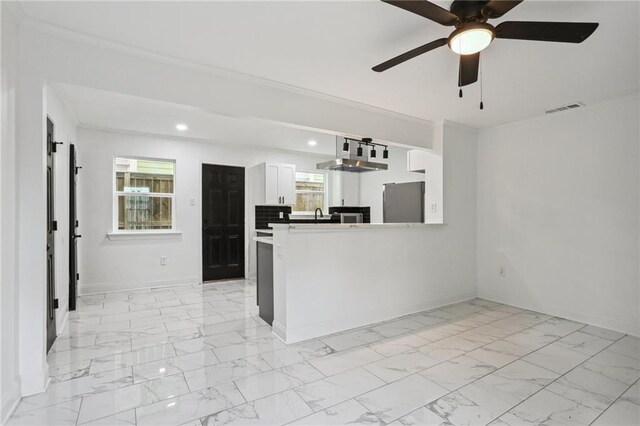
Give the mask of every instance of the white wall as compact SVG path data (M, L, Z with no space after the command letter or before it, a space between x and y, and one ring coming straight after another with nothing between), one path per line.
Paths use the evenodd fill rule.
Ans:
M16 230L17 226L16 129L16 96L18 72L18 29L16 23L3 2L0 7L1 23L1 68L0 177L0 259L0 424L3 424L17 403L20 395L19 362L18 299L17 248L18 238Z
M359 175L359 206L371 206L371 223L383 223L383 184L388 183L399 183L421 181L425 180L425 173L409 172L407 169L407 149L390 147L388 160L379 160L387 163L389 167L387 171L382 171L363 173ZM382 155L381 150L378 150L378 155Z
M640 335L639 226L639 99L635 97L486 130L480 133L478 153L478 244L478 287L480 296L633 334ZM504 267L504 277L499 274L499 267Z
M57 151L54 155L54 171L55 175L54 182L54 217L58 224L58 230L55 234L55 284L56 292L55 296L59 301L59 307L56 311L56 327L59 334L62 330L66 321L68 312L69 286L69 173L69 145L77 142L77 123L73 115L62 103L54 88L46 87L46 114L54 124L54 140L63 144L57 146Z
M80 292L85 293L164 285L201 282L201 163L239 166L247 168L266 161L290 163L302 170L313 170L317 162L325 160L325 157L299 155L283 151L213 144L198 142L113 133L81 128L78 135L78 152L79 164L83 167L78 178L79 194L78 207L81 237L79 242ZM176 159L176 210L177 228L182 234L177 237L165 237L161 239L133 239L113 241L108 239L106 234L112 230L112 192L113 156L132 156ZM250 205L249 180L247 175L246 182L246 227L245 242L248 250L251 235L254 206ZM160 256L166 256L168 260L165 266L160 266ZM195 206L190 205L190 199L195 199Z

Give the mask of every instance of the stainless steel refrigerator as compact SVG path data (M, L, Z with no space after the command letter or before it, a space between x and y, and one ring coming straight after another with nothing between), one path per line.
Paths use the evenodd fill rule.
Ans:
M424 223L425 187L425 182L411 182L407 183L389 183L383 185L383 223Z

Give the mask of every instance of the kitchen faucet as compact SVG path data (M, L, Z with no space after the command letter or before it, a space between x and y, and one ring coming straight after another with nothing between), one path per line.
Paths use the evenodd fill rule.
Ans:
M321 218L323 217L323 213L321 208L316 208L315 211L315 222L317 225L318 215L318 211L320 212L320 216Z

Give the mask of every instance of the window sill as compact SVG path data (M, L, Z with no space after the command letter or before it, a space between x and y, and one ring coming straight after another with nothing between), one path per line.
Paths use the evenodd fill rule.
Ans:
M181 231L127 231L111 232L107 232L108 239L112 241L123 240L141 239L146 240L169 239L177 239L181 237L182 233Z

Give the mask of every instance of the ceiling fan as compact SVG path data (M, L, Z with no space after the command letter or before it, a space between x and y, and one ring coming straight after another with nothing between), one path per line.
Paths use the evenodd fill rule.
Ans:
M480 52L487 47L495 38L542 41L551 42L580 43L588 38L598 27L599 23L507 21L494 26L486 21L501 17L523 1L498 0L486 1L467 1L457 0L452 3L449 11L426 0L381 0L384 2L416 14L445 26L455 26L455 30L446 38L441 38L411 50L373 67L373 71L381 72L442 46L447 44L452 51L460 55L458 83L459 87L477 82L480 59Z

